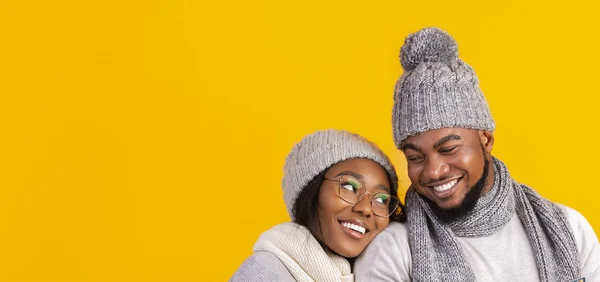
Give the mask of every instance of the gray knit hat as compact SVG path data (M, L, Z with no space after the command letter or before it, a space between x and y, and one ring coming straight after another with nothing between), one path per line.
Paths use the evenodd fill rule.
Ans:
M334 130L328 130L324 131L318 131L305 137L292 148L291 152L287 156L284 168L283 187L284 199L288 213L293 220L292 210L295 202L299 194L312 179L326 169L335 164L342 161L354 158L368 158L380 164L388 173L392 182L390 183L393 196L397 194L397 185L398 179L394 168L387 156L373 143L358 135L346 131Z
M479 87L479 81L473 69L463 61L458 58L458 48L454 39L446 32L437 28L426 28L407 36L400 52L400 59L404 72L397 82L395 87L393 113L393 124L394 140L397 147L401 148L402 141L409 136L435 129L455 127L492 131L496 128L486 101Z

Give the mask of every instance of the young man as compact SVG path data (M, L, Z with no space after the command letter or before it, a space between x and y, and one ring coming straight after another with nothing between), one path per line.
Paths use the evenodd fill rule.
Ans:
M395 88L393 115L394 138L397 147L404 152L408 165L408 174L412 184L406 195L407 224L394 223L376 237L355 264L356 281L576 281L600 281L600 245L592 228L584 217L575 210L546 200L529 187L512 179L505 165L491 154L494 141L493 132L495 125L473 69L458 58L457 44L449 34L437 28L427 28L408 36L401 50L401 63L404 71Z

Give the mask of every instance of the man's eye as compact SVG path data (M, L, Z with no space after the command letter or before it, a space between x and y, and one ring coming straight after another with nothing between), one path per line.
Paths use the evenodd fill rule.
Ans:
M407 159L409 162L413 162L414 163L422 161L424 158L421 156L408 156Z
M454 151L455 151L455 149L459 146L454 146L450 147L447 147L440 149L440 152L443 153L450 153Z

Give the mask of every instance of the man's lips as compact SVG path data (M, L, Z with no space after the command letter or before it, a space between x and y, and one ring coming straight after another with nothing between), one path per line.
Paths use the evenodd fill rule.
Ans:
M463 176L461 175L457 176L448 177L442 180L436 181L432 181L428 183L422 183L421 185L425 187L432 188L440 188L445 185L452 184L451 186L460 180Z
M458 183L459 179L455 179L446 183L438 185L432 186L432 187L435 191L440 192L446 191L448 190Z
M452 195L456 189L454 188L458 187L458 183L463 179L463 176L458 176L456 177L452 177L442 180L444 181L439 181L433 182L428 185L423 185L426 187L432 189L433 194L438 198L444 198L448 197Z

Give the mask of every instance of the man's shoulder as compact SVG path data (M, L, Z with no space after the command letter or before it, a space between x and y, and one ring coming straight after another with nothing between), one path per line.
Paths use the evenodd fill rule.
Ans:
M405 223L392 222L381 232L377 235L355 262L354 267L356 281L410 281L411 265L412 265L409 245L408 240L408 229Z
M406 223L392 222L379 234L373 239L375 240L391 241L390 240L401 242L408 243L408 228Z
M582 228L586 228L590 225L586 218L578 211L573 208L567 206L562 204L556 203L555 203L561 210L569 222L574 232L576 232Z
M392 222L373 239L367 248L374 249L385 249L392 250L403 251L409 252L409 232L407 224L405 223Z
M567 219L573 229L574 232L582 228L587 229L591 229L590 225L586 218L578 211L572 208L560 203L554 202L540 195L545 202L551 205L556 205L562 213ZM527 185L522 183L517 182L518 184L528 188L535 191L536 190Z
M592 227L584 216L576 210L567 206L561 204L557 204L564 213L571 226L578 250L580 265L582 276L586 277L586 280L592 281L596 281L600 280L600 266L597 261L600 261L600 243L598 242L598 238Z
M382 232L382 233L387 232L385 233L400 234L408 234L408 228L406 223L395 222L391 222Z

